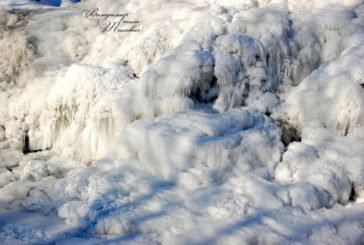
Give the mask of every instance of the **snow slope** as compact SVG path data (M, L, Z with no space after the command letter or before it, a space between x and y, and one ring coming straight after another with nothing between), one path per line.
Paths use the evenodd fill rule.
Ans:
M0 237L5 244L73 243L78 244L251 244L364 244L364 79L364 2L359 0L302 1L294 0L220 0L176 1L158 0L80 1L21 1L7 0L0 4ZM97 17L90 15L97 8L98 14L126 14L124 21L136 21L139 32L103 31L108 22L122 17Z

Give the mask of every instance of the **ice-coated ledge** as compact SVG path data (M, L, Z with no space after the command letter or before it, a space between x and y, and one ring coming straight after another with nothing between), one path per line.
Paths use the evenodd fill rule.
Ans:
M364 190L364 92L363 88L364 66L364 6L362 1L234 0L187 0L177 1L157 0L83 1L75 5L72 1L0 1L0 151L0 240L6 244L73 243L162 244L363 244ZM134 28L118 24L117 19L135 24Z

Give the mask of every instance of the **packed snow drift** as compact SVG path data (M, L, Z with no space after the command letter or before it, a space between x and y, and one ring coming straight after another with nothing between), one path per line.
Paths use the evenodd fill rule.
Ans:
M0 3L0 237L4 244L308 244L364 244L364 2L360 0L301 1L297 0L180 0L56 1L5 0Z

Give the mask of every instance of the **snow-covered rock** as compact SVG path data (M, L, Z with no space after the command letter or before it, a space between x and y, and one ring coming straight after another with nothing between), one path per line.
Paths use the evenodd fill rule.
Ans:
M54 243L199 244L363 244L364 190L364 69L364 3L359 0L302 1L294 0L186 0L176 1L160 0L76 1L56 0L25 1L3 0L0 5L0 238L4 244ZM104 32L105 20L116 21L114 17L89 15L93 11L101 14L124 14L124 20L137 21L140 32Z
M221 114L209 114L191 111L177 113L151 120L140 120L127 126L118 140L118 146L114 151L121 154L121 158L128 159L137 158L139 168L152 174L165 177L177 177L181 171L187 171L191 168L195 169L206 168L214 175L218 182L222 179L228 178L226 171L231 171L244 173L262 167L271 165L279 161L283 146L280 140L281 130L271 121L266 117L255 112L237 109Z

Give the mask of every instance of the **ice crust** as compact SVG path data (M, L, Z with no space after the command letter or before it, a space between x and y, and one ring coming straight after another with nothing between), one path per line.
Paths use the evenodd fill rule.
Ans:
M0 3L0 238L7 244L61 243L96 244L358 244L364 243L364 108L364 3L359 0L302 1L294 0L220 0L177 1L157 0L84 1L76 4L72 1L19 1L7 0ZM100 20L85 17L82 12L97 7L104 13L128 12L131 19L141 20L142 33L101 32Z

